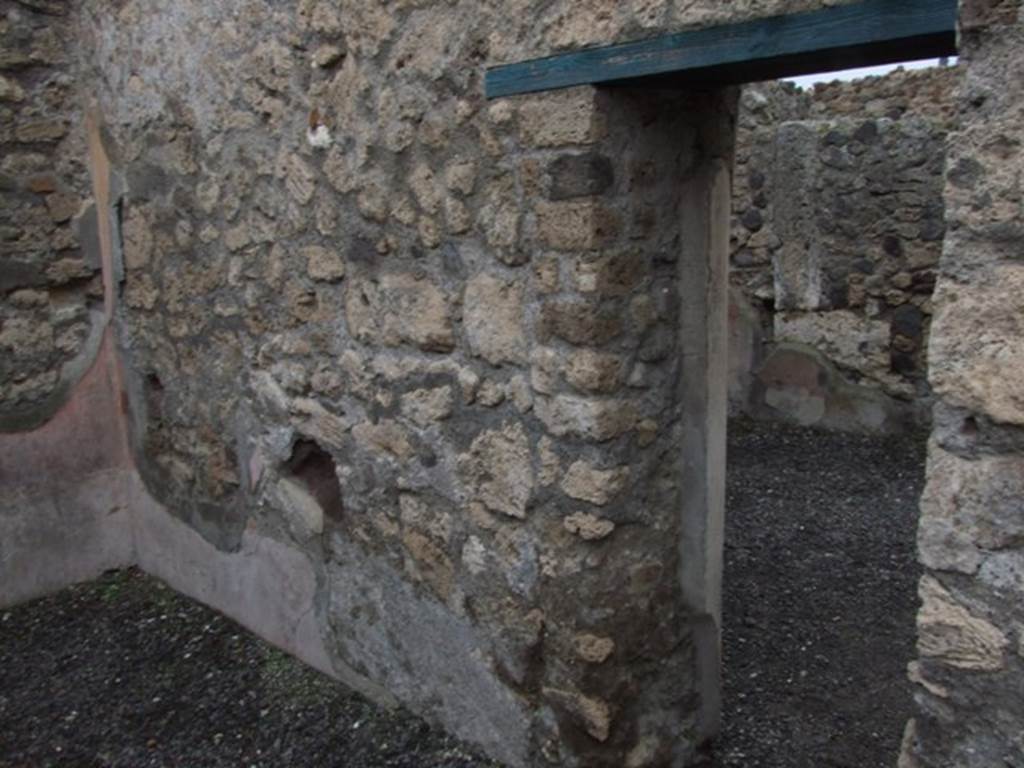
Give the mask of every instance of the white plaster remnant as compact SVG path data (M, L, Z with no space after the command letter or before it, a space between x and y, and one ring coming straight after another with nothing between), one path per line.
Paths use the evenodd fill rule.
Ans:
M307 129L307 140L310 146L316 149L326 149L333 145L333 138L327 126L320 124L315 127Z
M479 538L471 535L464 545L462 551L462 562L473 575L478 575L484 572L487 568L487 552L485 547Z

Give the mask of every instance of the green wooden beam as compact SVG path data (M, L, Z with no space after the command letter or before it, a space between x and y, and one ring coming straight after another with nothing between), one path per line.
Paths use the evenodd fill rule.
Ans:
M687 31L634 42L594 48L490 68L486 73L486 94L488 99L588 84L643 84L671 86L712 86L764 80L926 58L956 55L957 0L863 0L855 3L825 8L817 11L768 18Z

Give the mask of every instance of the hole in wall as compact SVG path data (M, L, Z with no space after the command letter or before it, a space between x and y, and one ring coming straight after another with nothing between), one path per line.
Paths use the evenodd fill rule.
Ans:
M341 488L337 476L335 463L331 455L312 440L300 439L294 444L290 458L285 462L284 469L286 474L299 483L317 501L327 518L336 522L342 519L344 508Z
M165 388L159 376L155 373L148 373L145 378L144 383L145 399L150 418L162 418L163 399Z

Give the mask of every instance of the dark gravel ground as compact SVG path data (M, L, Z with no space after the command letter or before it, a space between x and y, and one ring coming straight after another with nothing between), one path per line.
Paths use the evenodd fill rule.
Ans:
M914 528L924 460L922 439L882 440L736 422L730 426L729 509L726 558L725 633L725 732L716 748L716 768L892 767L910 702L904 664L912 657L915 596ZM132 570L0 613L0 768L72 767L77 768L203 768L251 766L265 768L498 768L405 712L385 712L245 633L230 621Z
M109 574L100 580L0 614L0 768L37 768L59 766L70 768L464 768L499 767L405 712L386 712L246 633L232 622L134 570Z
M914 656L917 578L916 547L917 502L923 487L926 435L881 439L778 426L731 423L729 440L725 588L723 600L724 692L724 732L716 750L719 768L763 766L767 768L892 768L896 763L903 727L911 711L910 685L906 679L906 665Z

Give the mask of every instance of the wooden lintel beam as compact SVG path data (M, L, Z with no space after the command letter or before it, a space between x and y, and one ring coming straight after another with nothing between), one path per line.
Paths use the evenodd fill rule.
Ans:
M687 31L638 41L588 49L487 69L486 92L488 99L588 84L662 84L703 86L749 82L917 59L956 55L957 0L863 0L855 3L829 7L806 13L780 16Z

